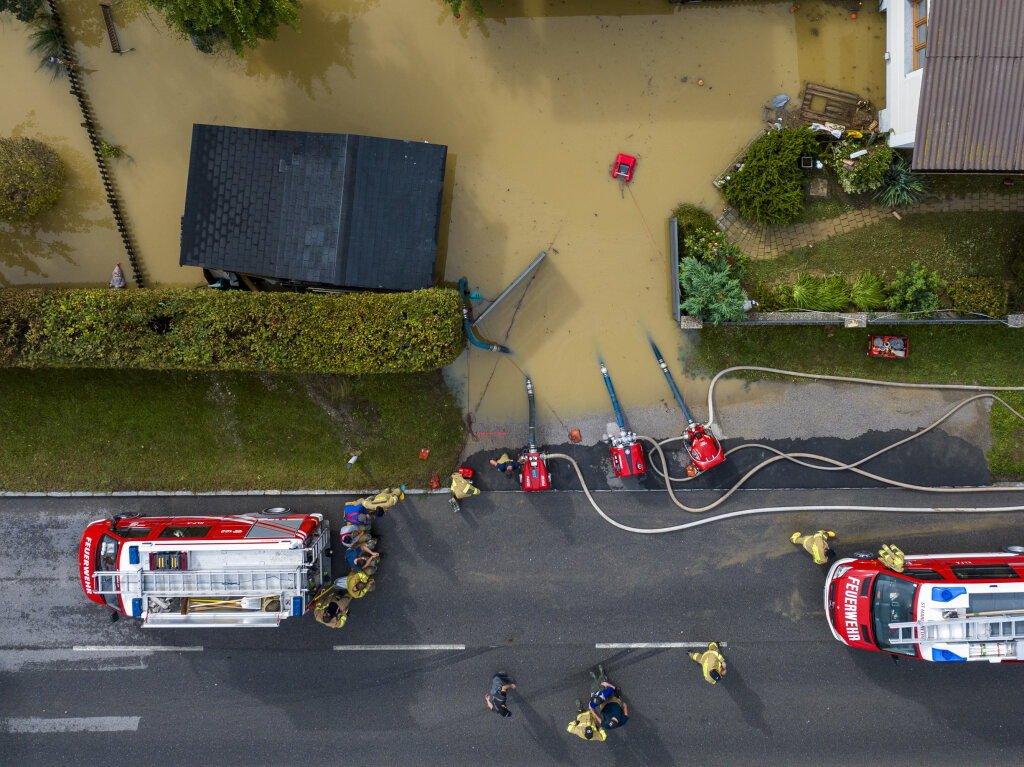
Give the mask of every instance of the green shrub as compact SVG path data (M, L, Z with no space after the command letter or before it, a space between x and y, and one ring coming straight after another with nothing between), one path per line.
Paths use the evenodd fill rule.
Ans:
M998 318L1006 315L1009 296L1009 290L1006 283L995 278L987 277L972 277L953 280L948 287L948 292L955 310L966 313L978 313Z
M875 200L888 207L909 206L921 201L927 192L927 181L923 175L911 173L910 165L903 156L897 154L894 160L883 174L881 186L874 196Z
M52 80L67 74L66 65L57 60L61 58L62 48L61 36L52 17L43 14L31 24L34 28L29 36L31 41L30 50L39 57L40 63L37 68L47 70L50 74Z
M795 308L811 310L819 301L818 295L821 287L821 281L809 274L801 274L792 289L792 306Z
M801 274L792 290L792 307L814 311L831 312L842 312L848 309L851 301L849 285L841 275L833 275L827 278L820 278L805 274Z
M849 309L851 302L851 289L849 284L841 275L832 275L822 281L818 296L818 304L816 308L820 311L835 312L843 312Z
M931 271L916 261L912 263L910 272L899 271L894 281L887 286L887 306L891 311L906 312L925 312L934 311L939 308L938 293L944 288L945 284L935 271Z
M818 145L813 133L808 128L771 130L753 143L744 157L741 169L731 174L731 178L721 187L724 195L742 217L764 224L779 224L793 222L801 215L804 203L803 174L798 166L801 155L818 155Z
M746 297L738 279L731 277L728 266L723 259L710 264L691 257L682 260L680 267L680 285L684 299L681 303L681 309L689 315L698 317L717 326L722 322L742 320L745 316L744 303Z
M64 163L54 150L42 142L24 137L0 138L0 220L11 222L24 222L30 220L43 211L55 205L63 189L65 170Z
M698 229L685 239L686 256L695 258L706 263L711 263L722 258L731 264L736 262L741 253L739 247L729 242L725 234L716 230Z
M886 295L884 283L881 278L869 271L864 271L856 279L851 290L851 302L859 311L866 312L882 309L886 307Z
M833 144L831 157L829 162L844 190L849 193L859 193L873 190L881 186L886 171L891 164L895 151L883 142L864 147L861 139L848 138ZM867 154L853 160L853 167L847 167L843 162L851 154L861 149L867 149Z
M31 367L87 367L104 368L334 372L356 374L380 372L415 372L439 368L455 360L465 343L461 320L461 299L456 290L434 289L392 294L356 293L334 296L310 294L171 289L115 291L103 290L33 291L0 289L0 365Z
M681 258L692 255L686 251L685 240L699 230L714 232L718 231L716 223L710 213L695 205L681 203L670 213L670 218L675 218L677 223L677 234L680 253Z
M787 285L770 285L759 279L750 296L758 303L758 312L775 312L790 308L792 304L792 288Z
M1024 236L1019 236L1014 246L1014 251L1009 266L1011 275L1019 288L1024 288Z

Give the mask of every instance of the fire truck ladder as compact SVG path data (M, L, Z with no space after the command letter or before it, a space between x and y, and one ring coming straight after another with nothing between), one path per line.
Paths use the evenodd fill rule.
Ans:
M964 641L973 642L996 640L1008 641L1024 639L1024 614L1011 616L1007 615L957 618L949 620L940 620L890 623L889 628L892 633L888 640L892 644L912 644L920 642Z
M264 596L278 594L288 591L301 592L305 587L305 575L301 569L283 570L247 570L162 572L154 571L125 571L96 573L96 592L103 594L129 594L170 597L218 596Z

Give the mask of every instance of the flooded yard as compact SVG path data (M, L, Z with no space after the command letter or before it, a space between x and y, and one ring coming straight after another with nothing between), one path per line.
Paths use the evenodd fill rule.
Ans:
M124 56L112 55L96 3L60 3L103 137L129 155L112 163L124 208L149 284L198 285L201 272L177 266L192 123L362 134L446 144L449 149L439 260L444 282L466 277L483 296L494 297L544 249L550 255L517 309L512 301L487 319L485 332L516 350L511 360L471 348L449 372L480 430L525 418L521 369L529 371L537 385L543 421L551 404L562 418L610 410L595 358L602 352L626 410L672 400L644 339L651 332L680 380L689 349L671 317L666 216L682 200L719 212L723 203L710 181L761 127L762 107L778 92L797 98L806 80L856 92L884 107L884 16L865 6L854 20L845 6L817 0L799 3L671 5L663 0L566 0L505 2L498 17L453 19L439 0L306 0L299 33L288 29L241 60L228 53L210 56L173 37L158 18L139 18L120 27ZM31 227L0 227L0 284L104 284L114 262L126 260L102 192L77 107L65 84L36 69L23 24L0 24L0 131L38 137L55 145L69 165L69 185L60 204ZM638 156L635 180L624 191L608 172L617 152Z

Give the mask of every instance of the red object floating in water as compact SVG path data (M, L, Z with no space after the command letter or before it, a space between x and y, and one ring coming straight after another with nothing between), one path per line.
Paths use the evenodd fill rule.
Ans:
M611 173L612 178L621 178L625 184L630 182L633 176L636 163L636 158L632 156L620 153L616 156Z

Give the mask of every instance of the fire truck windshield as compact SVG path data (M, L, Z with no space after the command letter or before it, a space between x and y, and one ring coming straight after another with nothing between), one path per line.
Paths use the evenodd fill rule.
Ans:
M875 643L881 651L913 656L917 656L913 645L892 645L888 639L896 633L890 630L889 623L913 621L916 593L918 588L917 584L893 576L882 572L876 578L873 592L872 617Z
M118 542L111 535L103 535L96 555L95 572L117 571L117 564ZM108 591L116 585L117 581L116 575L97 578L97 586ZM102 593L105 602L110 606L118 610L118 595L111 593Z

